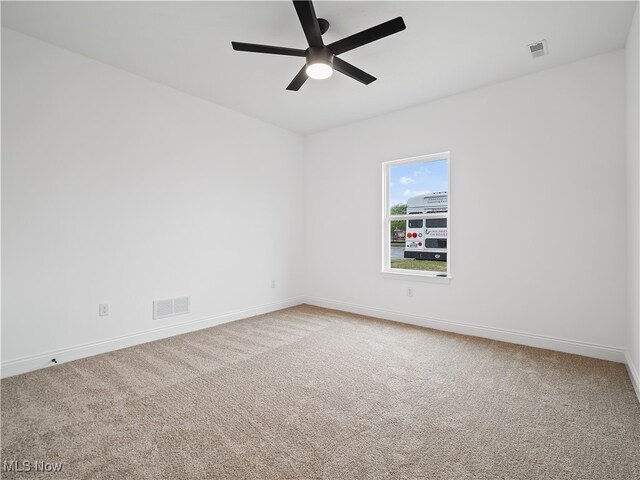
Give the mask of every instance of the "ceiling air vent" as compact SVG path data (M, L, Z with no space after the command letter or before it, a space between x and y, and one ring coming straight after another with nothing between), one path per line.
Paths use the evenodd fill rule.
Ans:
M547 40L542 40L535 43L528 45L530 51L533 58L537 58L548 54L547 44Z

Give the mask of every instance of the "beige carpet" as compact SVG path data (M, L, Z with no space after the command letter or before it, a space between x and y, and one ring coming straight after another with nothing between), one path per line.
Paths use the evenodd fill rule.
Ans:
M306 306L301 306L2 380L2 460L64 462L61 473L4 473L1 478L134 479L180 478L287 479L423 478L436 479L640 479L640 408L623 365L609 362L413 327Z

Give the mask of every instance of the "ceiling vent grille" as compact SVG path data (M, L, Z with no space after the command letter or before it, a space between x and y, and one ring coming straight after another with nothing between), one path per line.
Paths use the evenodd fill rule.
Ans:
M532 44L528 45L532 58L537 58L548 54L547 41L543 39L543 40L536 42Z
M190 313L190 297L181 297L163 300L157 300L153 302L153 318L158 319Z

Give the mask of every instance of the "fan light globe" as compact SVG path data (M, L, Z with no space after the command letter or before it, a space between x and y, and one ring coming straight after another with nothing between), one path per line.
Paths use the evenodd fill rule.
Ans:
M324 79L328 78L332 75L333 71L332 67L326 63L319 62L309 64L306 68L306 73L310 78L317 79Z

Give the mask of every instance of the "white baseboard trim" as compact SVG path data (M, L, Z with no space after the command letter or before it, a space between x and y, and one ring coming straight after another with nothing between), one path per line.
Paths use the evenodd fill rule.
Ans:
M85 344L2 362L0 366L0 379L39 369L53 366L50 359L55 358L59 364L74 360L112 351L202 329L229 322L267 313L302 304L304 299L300 297L257 306L223 314L209 316L188 322L154 329L92 343Z
M625 351L626 364L629 375L636 394L640 403L640 375L634 364L628 351Z
M405 323L430 328L506 342L585 356L622 363L626 363L624 349L589 343L569 340L546 336L453 321L427 316L401 313L375 308L312 297L305 297L304 303L311 305Z

